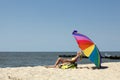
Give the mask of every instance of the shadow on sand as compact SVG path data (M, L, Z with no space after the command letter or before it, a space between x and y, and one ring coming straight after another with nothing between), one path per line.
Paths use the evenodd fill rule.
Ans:
M101 66L100 68L94 67L90 67L86 66L84 67L78 67L78 69L94 69L92 70L99 69L107 69L109 67L107 66Z

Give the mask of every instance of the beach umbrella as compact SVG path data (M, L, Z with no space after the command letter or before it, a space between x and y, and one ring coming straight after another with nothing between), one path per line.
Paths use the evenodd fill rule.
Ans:
M72 33L76 40L80 49L82 50L86 57L87 56L90 60L91 61L96 65L96 67L100 68L101 66L101 56L99 51L97 47L93 41L85 35L82 34L77 32L77 30L74 30L73 33Z

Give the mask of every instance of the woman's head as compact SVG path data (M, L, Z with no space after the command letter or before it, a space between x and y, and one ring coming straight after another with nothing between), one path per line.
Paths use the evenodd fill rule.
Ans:
M82 59L82 51L78 51L77 54L77 56L81 57L80 58L81 61Z
M83 52L79 51L78 50L77 55L81 55L82 53Z

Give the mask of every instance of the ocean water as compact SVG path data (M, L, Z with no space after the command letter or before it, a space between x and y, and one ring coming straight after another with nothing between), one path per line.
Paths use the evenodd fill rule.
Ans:
M73 55L77 53L75 52L0 52L0 68L9 67L19 67L34 66L40 66L49 65L53 65L58 57L60 56L58 55ZM107 55L110 56L108 55L116 56L120 56L120 52L101 52L102 57L103 56ZM102 63L107 62L120 62L120 59L107 59L103 58L102 61ZM82 61L78 61L78 64L87 64L92 62L88 59L86 58L85 58L83 58Z

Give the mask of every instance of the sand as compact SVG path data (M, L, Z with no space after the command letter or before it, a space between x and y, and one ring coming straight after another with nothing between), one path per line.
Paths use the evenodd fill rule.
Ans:
M102 63L102 68L100 69L96 69L94 65L95 64L80 64L78 65L78 69L67 69L63 70L65 69L51 68L46 68L43 66L27 67L17 67L13 68L15 67L9 68L11 67L4 68L0 68L0 80L120 80L120 62L111 62L109 63Z

